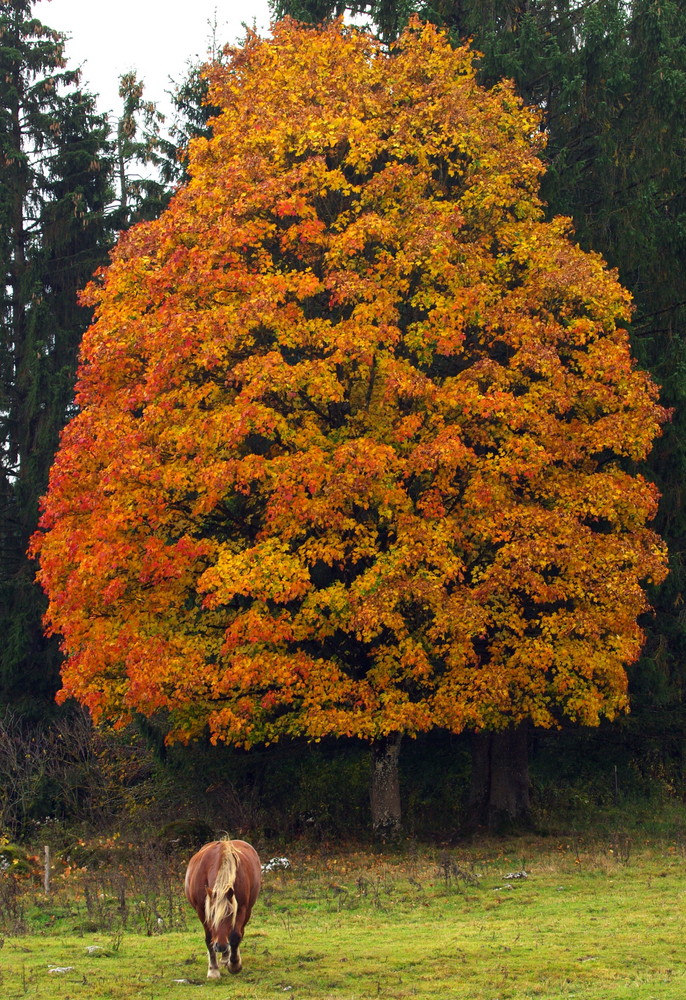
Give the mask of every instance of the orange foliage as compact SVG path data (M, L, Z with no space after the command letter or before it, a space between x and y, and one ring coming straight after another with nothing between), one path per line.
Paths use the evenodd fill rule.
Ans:
M647 607L642 585L664 577L665 549L647 525L656 511L656 489L629 469L647 454L665 416L649 378L633 364L625 330L630 298L600 258L575 246L567 219L545 222L538 200L540 123L506 83L487 91L477 85L468 49L453 49L433 27L413 24L390 55L366 35L340 25L310 30L285 21L268 42L252 37L212 74L210 103L222 108L211 140L193 143L190 179L158 221L130 230L87 294L97 316L83 343L76 416L64 433L33 549L50 602L46 620L66 651L61 697L74 696L99 716L123 720L132 712L169 712L171 738L188 739L209 728L213 738L245 745L293 734L376 737L396 731L498 727L527 719L542 727L567 719L590 725L627 707L625 665L636 659L643 639L636 619Z

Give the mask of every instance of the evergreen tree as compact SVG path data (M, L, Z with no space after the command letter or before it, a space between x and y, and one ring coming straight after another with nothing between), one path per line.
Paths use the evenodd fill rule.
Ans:
M347 14L358 19L364 15L368 16L379 37L387 43L393 41L403 29L412 13L418 13L427 20L435 20L423 4L412 0L290 0L270 0L270 9L274 18L278 20L286 16L290 16L305 23L315 24L333 19Z
M74 374L79 341L89 313L77 303L77 292L104 258L112 237L105 211L111 199L111 161L106 120L95 112L93 98L78 89L78 73L65 68L63 35L44 26L32 16L30 0L4 0L0 5L0 159L3 183L0 188L0 260L2 267L0 366L0 617L0 702L37 715L44 712L57 686L58 653L55 645L44 638L41 625L42 599L33 581L35 566L26 559L26 545L37 521L38 499L46 487L48 470L72 402Z
M483 22L474 42L484 53L480 69L486 83L510 75L526 100L544 108L549 139L546 158L549 165L542 190L551 214L571 215L581 246L598 250L618 270L622 281L631 291L636 305L630 332L636 354L661 385L663 402L673 409L673 418L650 458L648 471L663 493L658 525L669 546L671 571L667 581L652 595L656 614L648 628L649 639L644 656L632 679L635 708L682 705L686 677L682 665L686 660L686 623L681 608L685 590L686 522L682 483L686 477L686 340L686 275L682 264L686 251L686 118L686 11L681 3L658 0L597 0L591 3L531 3L507 31L493 21Z
M119 95L122 100L121 114L117 122L115 143L116 153L116 178L117 198L113 221L119 230L127 229L138 221L155 219L167 205L169 198L169 187L163 182L166 142L160 131L165 118L152 102L144 99L144 84L133 71L122 75L119 80Z
M186 77L175 85L171 94L174 116L169 132L169 139L164 141L161 146L163 158L160 168L161 177L167 185L176 185L188 181L187 164L187 155L190 142L196 138L210 139L212 132L211 121L221 110L208 101L209 86L206 71L207 67L221 65L224 60L224 53L217 43L214 23L206 60L189 63Z
M636 308L632 330L637 353L662 386L664 400L673 410L673 417L651 459L651 471L663 494L659 522L670 549L670 576L653 598L656 614L646 668L636 678L642 697L672 707L682 704L686 682L686 620L683 613L683 596L686 591L686 498L682 487L686 476L686 308L686 181L686 8L674 0L635 0L629 25L629 101L625 101L618 117L617 141L622 143L615 158L614 187L604 204L596 206L598 221L614 239L607 252L634 293Z

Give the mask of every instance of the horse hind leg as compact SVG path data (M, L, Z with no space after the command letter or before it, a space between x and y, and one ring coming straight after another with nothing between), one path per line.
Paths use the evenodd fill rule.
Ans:
M221 974L217 963L217 959L212 937L212 931L206 928L205 933L205 937L208 956L208 967L207 978L212 979L219 979Z

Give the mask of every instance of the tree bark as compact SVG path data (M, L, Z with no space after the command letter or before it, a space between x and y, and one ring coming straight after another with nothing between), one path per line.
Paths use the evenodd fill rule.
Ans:
M373 742L371 746L371 771L370 796L372 827L375 835L385 839L397 837L401 831L401 807L398 764L401 739L401 733L394 733Z
M468 808L469 824L472 829L481 825L494 833L515 826L527 826L530 821L530 783L528 767L528 726L522 725L502 731L474 734L472 738L472 772Z

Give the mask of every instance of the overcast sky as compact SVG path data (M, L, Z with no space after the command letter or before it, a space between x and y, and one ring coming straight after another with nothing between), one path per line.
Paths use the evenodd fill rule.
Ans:
M185 77L187 62L206 58L213 23L216 15L218 42L234 43L243 35L242 22L255 27L263 35L269 28L268 0L127 0L116 0L110 3L94 0L39 0L34 5L34 14L46 25L69 35L66 51L69 68L82 67L84 83L90 91L99 95L99 110L104 111L118 110L118 76L134 68L145 83L145 97L156 102L162 111L167 111L169 107L165 92L171 88L170 79L180 81Z

